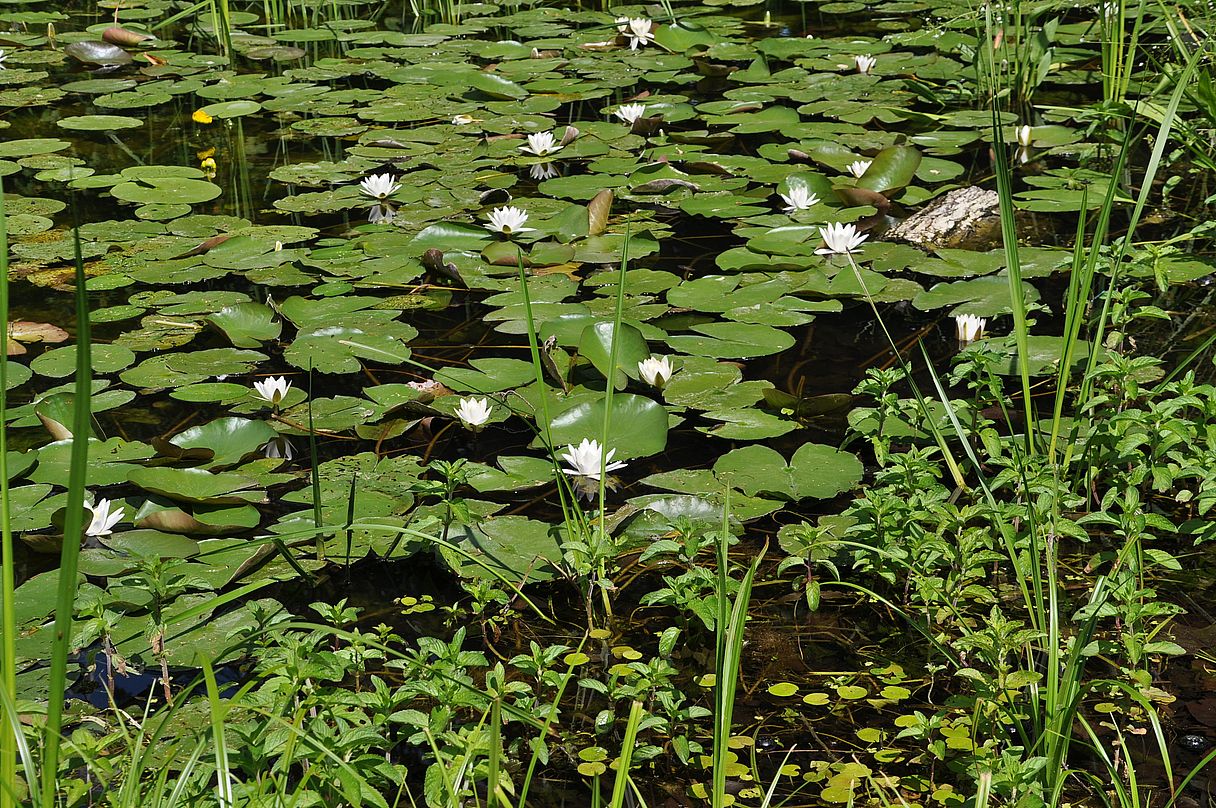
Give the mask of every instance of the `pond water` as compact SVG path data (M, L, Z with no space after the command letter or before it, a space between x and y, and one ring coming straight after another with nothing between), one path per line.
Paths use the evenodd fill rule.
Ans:
M1121 289L1102 356L1160 356L1164 372L1124 370L1118 414L1142 405L1129 379L1153 384L1184 359L1209 380L1210 258L1202 97L1184 96L1185 121L1165 112L1185 59L1162 20L1122 4L1001 6L995 21L954 0L600 7L375 2L186 4L144 0L3 12L0 143L11 296L8 417L20 698L45 701L68 483L78 249L90 309L92 384L88 495L123 511L82 543L70 694L103 711L114 675L128 704L182 695L206 660L219 665L226 696L298 673L327 705L379 683L399 694L366 748L397 770L361 772L375 792L402 778L434 805L471 798L482 785L440 794L437 771L473 753L484 705L443 685L495 691L530 716L560 705L533 800L557 803L609 786L634 701L646 710L631 777L648 803L690 804L705 797L719 597L713 537L730 524L731 586L759 553L734 714L730 787L740 802L759 802L754 778L785 776L778 794L812 804L962 804L1010 738L983 743L971 665L1001 673L1042 664L1039 640L997 654L974 639L1001 608L1020 620L1015 570L983 516L977 483L955 485L934 440L975 448L983 475L1009 468L1025 429L1017 323L1029 306L1029 412L1050 420L1072 283L1092 251L1083 248L1113 181L1112 223L1086 318L1097 318L1106 288ZM1097 676L1125 677L1168 713L1166 740L1184 772L1216 736L1210 649L1212 567L1200 510L1175 487L1205 461L1176 451L1135 508L1171 520L1179 542L1135 567L1140 587L1098 641ZM1083 525L1060 534L1061 589L1076 620L1127 524L1079 516L1112 508L1098 469L1054 513ZM1138 706L1089 704L1096 738L1135 737L1120 751L1159 792L1170 784ZM920 239L916 217L962 188L991 188L1008 165L1010 250L1004 249L996 194L931 240ZM518 719L502 730L512 783L527 766L534 730ZM983 318L982 339L958 341L958 317ZM1165 119L1174 127L1163 164L1150 136ZM1071 765L1105 777L1101 755L1076 752ZM1144 219L1133 205L1147 171L1154 201ZM314 641L315 671L282 662ZM308 620L355 632L319 641ZM290 388L271 397L253 387L282 377ZM558 696L553 675L585 666ZM1156 611L1156 588L1186 588ZM972 433L947 418L936 384ZM668 360L657 383L646 369L651 356ZM470 417L469 398L490 406L487 418ZM899 511L944 483L942 497ZM615 453L576 452L589 439ZM1012 805L1022 785L998 785Z

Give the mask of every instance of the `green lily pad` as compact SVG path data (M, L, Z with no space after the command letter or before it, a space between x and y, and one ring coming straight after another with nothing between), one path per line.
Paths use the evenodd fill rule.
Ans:
M458 392L488 393L511 389L535 380L536 374L532 364L518 359L488 357L470 360L471 368L447 368L437 371L434 375L434 380Z
M795 501L805 498L827 499L849 490L861 480L863 466L856 456L825 445L807 443L798 448L788 464L780 454L766 446L750 446L737 449L721 457L714 465L714 474L749 495L774 495Z
M490 579L501 578L516 583L544 581L553 578L556 573L555 565L562 560L561 539L556 528L546 523L519 516L501 516L479 522L475 525L460 525L450 528L445 537L448 542L465 552L461 553L440 547L440 555L457 573L464 576Z
M278 436L278 432L265 422L236 417L227 417L213 420L205 424L187 429L169 439L170 444L183 449L203 449L211 453L211 465L233 465L245 457L259 451L263 444Z
M278 338L282 329L282 324L276 320L273 310L261 303L245 302L231 306L227 306L206 319L222 330L236 348L258 348L264 342Z
M617 389L624 389L629 378L639 378L638 363L650 357L651 353L646 341L639 329L625 323L616 328L612 322L598 322L587 326L583 331L578 346L579 354L587 359L607 378L611 378ZM612 363L613 342L617 343L615 369Z
M601 396L589 401L583 401L555 413L548 425L547 432L554 447L577 445L584 439L597 440L616 452L614 459L649 456L663 451L667 444L668 418L666 410L652 399L632 394L615 394L612 399L611 415L607 436L603 435L605 416L605 399Z
M695 334L670 335L665 339L674 350L694 355L721 358L749 358L774 354L792 347L795 342L794 338L783 331L761 324L727 322L698 325L691 329Z
M1012 302L1008 277L1002 274L949 283L940 283L916 295L911 302L916 308L927 311L953 305L950 315L971 314L982 317L990 317L1010 313ZM1037 301L1039 296L1036 288L1023 281L1023 289L1027 302Z
M32 360L29 368L40 375L58 378L69 376L76 372L76 345L72 345L50 350ZM119 345L99 344L90 345L90 358L93 371L99 374L110 374L127 368L135 362L135 354L129 349Z
M214 118L221 119L227 119L246 116L256 113L262 109L262 105L257 102L245 99L241 99L212 104L202 107L201 111Z
M212 200L221 194L222 190L219 186L204 180L170 176L166 177L146 177L137 181L119 183L109 190L111 194L121 200L138 204L196 204Z
M214 473L198 468L174 468L161 466L135 469L129 476L130 482L146 490L173 500L186 502L242 504L250 502L261 502L265 494L256 489L257 481L252 478L232 473Z
M58 127L75 131L97 131L104 132L135 128L142 126L144 122L140 119L127 116L107 115L89 115L62 118L56 122Z

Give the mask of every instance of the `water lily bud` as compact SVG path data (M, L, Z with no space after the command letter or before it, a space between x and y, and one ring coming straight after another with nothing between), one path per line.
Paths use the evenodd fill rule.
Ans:
M956 324L956 335L960 346L966 346L982 338L986 324L986 319L970 314L964 314L955 316Z
M674 370L669 358L652 356L644 360L639 361L638 366L640 375L645 382L661 390L673 374Z

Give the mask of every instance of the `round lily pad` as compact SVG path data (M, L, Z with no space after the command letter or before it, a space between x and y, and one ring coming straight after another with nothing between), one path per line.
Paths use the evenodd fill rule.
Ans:
M77 131L115 131L125 129L136 128L143 125L143 121L134 117L114 115L87 115L85 116L74 116L61 119L56 123L60 128Z
M150 177L136 182L123 182L113 187L110 192L113 196L124 201L145 205L150 204L196 204L212 200L221 194L222 190L219 186L207 181L180 177Z
M200 110L213 118L226 119L249 115L260 111L262 107L261 103L245 99L226 101L205 106Z
M70 345L48 351L37 357L30 364L31 369L41 375L59 378L71 375L75 372L76 358L76 346ZM129 367L136 358L132 351L119 345L93 344L90 348L90 357L93 370L97 373L112 373Z
M175 204L153 203L140 206L135 212L136 217L144 220L155 221L166 221L187 215L192 211L189 204Z

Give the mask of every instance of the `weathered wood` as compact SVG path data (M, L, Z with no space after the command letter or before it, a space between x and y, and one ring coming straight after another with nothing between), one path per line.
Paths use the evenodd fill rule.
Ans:
M1000 241L999 196L993 191L971 186L951 191L885 232L888 239L906 241L922 247L988 249Z

